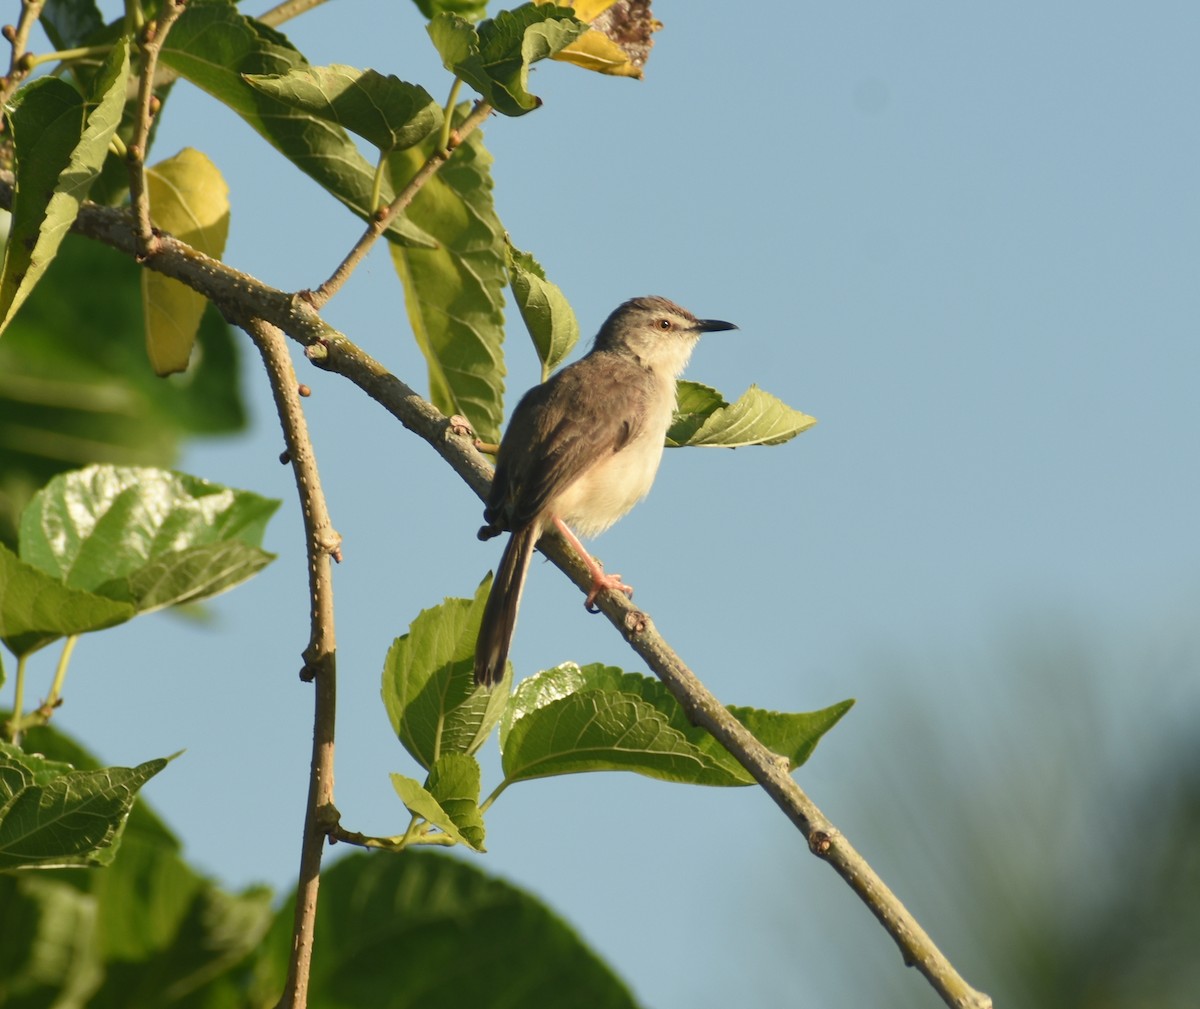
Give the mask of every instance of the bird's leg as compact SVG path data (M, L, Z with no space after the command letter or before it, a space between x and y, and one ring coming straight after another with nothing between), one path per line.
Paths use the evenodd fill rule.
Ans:
M556 516L553 520L559 532L573 547L583 560L588 569L593 582L585 601L585 608L592 613L598 612L595 601L600 592L606 590L623 592L627 597L632 597L633 588L623 583L619 574L605 574L601 563L591 556L582 543L565 522Z

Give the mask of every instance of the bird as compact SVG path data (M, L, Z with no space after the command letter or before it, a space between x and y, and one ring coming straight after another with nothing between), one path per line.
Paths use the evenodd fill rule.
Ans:
M619 591L631 597L633 589L591 557L578 537L598 535L622 517L648 493L657 472L676 405L676 383L702 333L738 329L733 323L700 318L664 297L650 296L627 300L608 316L586 355L527 392L517 404L496 454L496 468L477 538L485 541L506 531L509 535L481 619L474 660L475 684L490 687L503 678L526 576L537 540L553 526L581 556L593 579L584 606L595 613L595 600L602 591Z

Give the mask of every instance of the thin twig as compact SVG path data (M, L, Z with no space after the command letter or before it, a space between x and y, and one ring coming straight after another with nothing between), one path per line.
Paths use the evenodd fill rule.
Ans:
M705 687L654 627L648 615L638 609L621 593L608 592L597 599L600 609L674 695L693 723L706 729L748 770L806 838L811 852L828 863L864 901L898 946L906 965L917 967L948 1005L965 1009L991 1009L991 999L970 987L887 885L793 780L787 760L769 750ZM590 590L593 577L557 536L546 545L545 552L581 589Z
M326 2L326 0L285 0L259 16L257 20L261 23L272 27L276 27L301 14Z
M991 1000L967 984L890 890L796 784L778 758L755 740L693 676L686 666L654 628L648 616L612 593L602 598L601 608L657 675L662 678L695 722L707 728L762 785L802 832L812 852L829 863L862 899L896 942L906 960L924 974L948 1005L965 1009L988 1009ZM326 322L302 299L285 294L201 254L166 235L159 254L147 266L182 281L212 300L233 321L257 318L268 320L307 348L306 355L318 367L342 375L382 405L407 428L431 444L480 498L487 494L492 468L475 448L472 436ZM74 228L130 255L135 254L129 230L117 211L84 204ZM584 563L556 537L545 537L538 547L583 590L591 584ZM0 172L0 206L11 206L12 173Z
M157 253L157 240L153 228L145 176L145 164L151 127L155 113L154 104L155 73L159 56L167 34L184 10L187 0L164 0L158 19L143 27L139 44L142 54L138 91L138 110L132 138L127 149L127 161L130 178L130 198L134 214L135 230L139 259L143 260Z
M414 844L424 845L453 846L458 842L446 833L431 831L423 833L409 831L402 835L391 837L378 837L344 829L339 824L329 830L329 838L331 842L341 842L369 849L399 852Z
M4 36L11 43L11 55L9 71L0 82L0 105L6 105L17 88L32 70L32 62L27 56L27 47L29 35L34 25L38 22L45 0L23 0L17 24L10 34L6 29Z
M428 181L449 159L459 144L485 121L492 112L492 106L480 100L456 130L449 133L449 142L431 154L401 191L386 208L374 213L365 231L327 281L305 296L316 309L322 308L343 285L357 266L397 216L408 208L415 196Z
M322 855L330 829L338 821L333 796L333 779L336 697L335 639L331 560L337 558L341 540L332 526L300 400L299 387L283 331L260 319L251 319L244 325L263 358L295 477L304 521L311 607L310 640L303 654L305 665L300 677L314 681L314 731L308 800L306 811L294 920L293 943L287 980L278 1008L306 1006Z

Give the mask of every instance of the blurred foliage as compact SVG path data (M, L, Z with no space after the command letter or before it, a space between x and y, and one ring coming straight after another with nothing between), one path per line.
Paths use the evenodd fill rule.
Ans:
M94 242L68 236L44 279L35 289L0 341L0 541L15 545L17 519L32 494L58 473L94 462L141 465L167 465L173 461L184 437L229 434L245 427L245 411L239 391L237 347L228 326L211 307L204 315L192 364L185 374L165 380L155 376L146 356L138 266L121 255Z
M878 681L897 685L891 698L876 698L888 711L887 727L871 740L861 804L868 834L887 839L891 883L911 898L928 931L969 980L1001 1005L1035 1009L1196 1009L1200 985L1200 750L1193 731L1200 678L1200 640L1189 626L1178 645L1160 639L1119 652L1100 628L1081 629L1064 622L1032 618L1002 641L997 655L886 661ZM928 990L919 983L897 986L893 959L887 949L864 985L875 994L868 1001L917 1009L930 1005ZM900 693L899 684L939 683L936 723L924 692Z
M48 870L0 875L0 1009L164 1009L265 1009L275 1004L286 972L291 939L293 897L277 903L263 886L231 894L195 871L182 857L180 842L140 798L129 816L117 855L104 871ZM553 1009L578 1005L581 992L596 1009L632 1009L636 1004L626 988L565 923L534 898L460 860L408 851L402 856L358 853L342 859L324 873L316 942L323 954L315 961L309 1007L344 1006L419 1007L450 985L456 1004L484 1007L533 1004ZM97 761L68 737L46 726L28 732L27 749L81 769L98 770ZM405 971L396 972L396 954L405 951Z

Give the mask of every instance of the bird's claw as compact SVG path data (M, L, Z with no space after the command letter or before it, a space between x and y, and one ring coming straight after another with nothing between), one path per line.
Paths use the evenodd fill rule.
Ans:
M633 588L622 581L619 574L606 574L601 570L594 573L592 585L584 604L587 611L594 614L600 612L599 608L595 603L600 593L604 591L618 591L624 593L628 598L632 598Z

